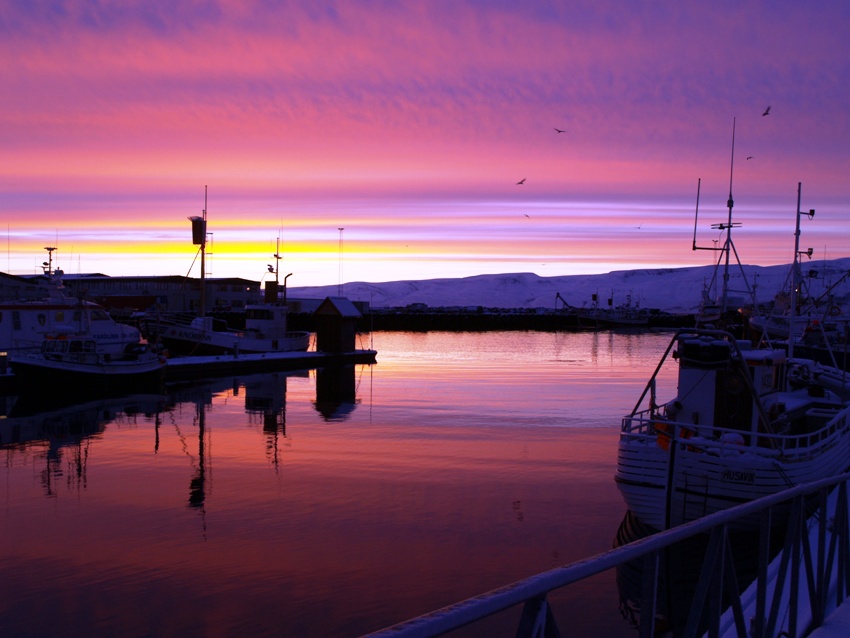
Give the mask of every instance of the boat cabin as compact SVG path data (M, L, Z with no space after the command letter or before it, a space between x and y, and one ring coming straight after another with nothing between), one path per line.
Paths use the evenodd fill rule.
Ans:
M760 405L771 405L771 396L779 397L781 375L787 359L784 351L755 349L746 341L731 341L710 336L682 335L673 356L679 360L678 394L676 400L668 405L667 416L680 422L756 433L761 419Z

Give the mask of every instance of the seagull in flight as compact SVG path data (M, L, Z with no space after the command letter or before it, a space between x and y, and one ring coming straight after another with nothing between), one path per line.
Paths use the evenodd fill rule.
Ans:
M747 155L746 160L750 160L754 158L754 156L748 156Z
M526 219L527 218L529 218L531 217L527 214L525 214Z
M769 105L762 114L763 117L769 115L771 107Z
M516 185L524 185L526 178L522 178L521 180L516 183Z
M555 127L554 129L557 133L561 134L560 133L566 132L565 130Z

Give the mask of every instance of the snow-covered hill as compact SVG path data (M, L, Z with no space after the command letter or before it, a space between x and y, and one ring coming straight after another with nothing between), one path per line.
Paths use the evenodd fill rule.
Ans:
M431 307L480 306L495 308L563 308L558 295L570 306L591 306L593 295L597 293L600 305L607 305L610 297L614 306L626 303L628 297L642 308L654 308L671 312L692 312L699 306L703 290L711 284L715 271L713 266L683 268L616 271L604 274L542 277L532 273L485 275L453 279L440 279L378 283L355 282L345 283L342 288L343 295L353 300L370 302L373 308L406 306L412 304L425 304ZM764 267L733 264L730 268L729 295L738 297L741 302L746 298L747 283L756 290L757 302L769 301L785 284L789 277L790 265ZM836 260L805 262L802 269L811 294L817 296L850 271L850 257ZM338 295L339 287L334 285L317 287L290 287L289 297L313 298ZM843 282L835 288L838 303L850 301L850 283ZM722 271L717 273L716 290L722 289Z

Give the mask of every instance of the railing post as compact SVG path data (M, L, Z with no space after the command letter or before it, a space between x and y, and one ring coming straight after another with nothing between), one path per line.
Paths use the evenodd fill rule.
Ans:
M767 508L760 513L758 561L756 584L756 613L752 621L750 631L752 638L763 638L765 634L767 587L767 573L770 562L771 520L772 508Z
M640 638L655 638L655 620L657 604L657 588L659 557L659 552L653 552L644 557L643 562L640 613Z
M789 531L793 528L794 540L791 559L791 580L788 622L789 626L787 633L790 638L796 638L797 632L799 605L800 562L803 549L803 536L805 536L805 517L804 496L798 496L794 498Z
M515 638L560 638L559 632L546 597L543 595L529 599L525 602Z

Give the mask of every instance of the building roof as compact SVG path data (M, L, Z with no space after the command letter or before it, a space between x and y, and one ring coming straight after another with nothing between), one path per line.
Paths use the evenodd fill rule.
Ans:
M362 315L348 298L342 297L326 297L314 312L317 315L329 315L352 318L360 318Z

